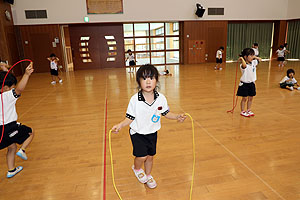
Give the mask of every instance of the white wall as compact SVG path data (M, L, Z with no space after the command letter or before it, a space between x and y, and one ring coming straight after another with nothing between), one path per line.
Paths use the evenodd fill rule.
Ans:
M123 0L123 4L124 14L94 14L88 15L90 18L90 23L99 22L127 22L146 21L199 20L279 20L288 18L287 17L288 6L291 11L296 14L296 7L290 4L296 3L298 5L300 0L216 0L135 0ZM87 16L86 0L15 0L15 4L12 6L14 21L15 25L38 24L56 24L83 23L84 16ZM202 19L197 18L194 13L197 2L201 3L205 8L212 7L225 7L225 16L208 16L206 11ZM43 9L47 9L48 19L25 19L25 14L24 10L30 10ZM288 5L288 1L292 2Z
M300 0L289 0L288 5L287 18L290 19L299 19L300 17L300 10L299 12L300 6Z

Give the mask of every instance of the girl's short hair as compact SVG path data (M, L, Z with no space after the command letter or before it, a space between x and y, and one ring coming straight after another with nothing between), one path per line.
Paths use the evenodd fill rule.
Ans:
M5 78L4 86L12 87L10 86L15 85L17 84L17 80L15 76L13 74L5 72L6 71L1 71L0 74L0 89L2 86L3 82L6 75L7 74L6 80Z
M294 73L296 72L292 69L288 69L287 72L287 76L288 78L290 73L296 74Z
M255 55L255 53L253 49L251 48L245 48L241 53L240 57L241 56L242 57L251 55Z
M55 57L57 56L53 53L51 53L49 57Z
M289 43L284 43L284 47L286 47L288 44Z
M280 45L279 48L284 48L284 45Z
M224 47L222 46L218 49L220 49L224 50Z
M159 74L157 69L153 65L147 64L146 65L142 65L138 70L136 74L136 80L139 86L140 89L140 79L143 78L143 79L150 78L155 78L157 82L158 80L158 74Z

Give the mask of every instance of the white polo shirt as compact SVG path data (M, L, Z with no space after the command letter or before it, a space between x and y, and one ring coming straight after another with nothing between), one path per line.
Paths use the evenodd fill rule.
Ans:
M156 91L154 91L154 101L150 104L147 103L141 91L131 97L127 110L126 115L126 117L134 121L130 124L130 134L132 135L136 133L142 134L145 135L149 134L154 133L160 129L161 127L161 116L165 116L169 111L169 107L168 106L167 101L164 95Z
M222 56L222 51L220 50L218 50L216 54L216 58L220 58L221 60Z
M51 61L50 64L50 68L56 70L57 70L57 63L55 61Z
M245 83L249 83L257 81L256 80L256 66L258 65L258 61L257 60L253 60L251 63L247 64L245 65L247 65L245 69L242 68L242 64L241 63L240 67L242 74L240 81Z
M255 56L257 56L258 58L259 52L258 48L251 48L254 50L255 54Z
M4 120L4 124L7 124L14 121L17 121L18 116L17 114L15 105L17 100L20 95L18 95L15 93L15 89L13 89L2 93L3 99ZM0 125L3 125L2 114L2 105L0 105Z
M285 76L280 82L280 83L284 83L285 82L289 84L296 84L297 82L295 78L294 78L290 81L286 81L290 79L288 76Z
M284 49L280 50L278 49L276 52L279 58L280 57L284 57L285 55L285 50Z

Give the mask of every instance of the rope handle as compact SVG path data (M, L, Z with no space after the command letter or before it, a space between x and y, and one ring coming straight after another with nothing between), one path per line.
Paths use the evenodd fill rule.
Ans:
M192 125L192 134L193 152L193 162L192 175L192 179L191 183L190 192L189 200L193 199L192 198L192 193L194 180L195 164L196 159L195 152L195 148L194 125L193 119L191 115L187 113L184 113L191 119ZM111 166L112 180L113 186L120 200L122 200L122 198L116 186L115 181L114 173L113 160L112 150L111 143L111 136L112 130L110 130L109 133L109 144L110 158Z

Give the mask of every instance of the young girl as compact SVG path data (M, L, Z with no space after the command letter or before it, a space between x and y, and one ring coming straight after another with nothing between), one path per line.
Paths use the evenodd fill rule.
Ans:
M46 58L50 61L50 71L52 78L52 82L50 83L54 85L55 83L56 85L56 80L55 76L56 78L57 76L59 83L62 83L62 79L59 77L58 72L58 68L57 64L59 60L54 53L50 54L50 57Z
M287 72L287 76L284 77L280 82L280 87L282 88L284 88L288 89L292 91L294 88L300 90L300 89L299 85L294 77L295 71L292 69L288 69Z
M256 94L255 82L256 80L256 68L258 64L258 62L261 62L261 58L255 56L254 54L255 54L254 50L250 48L247 48L242 51L241 57L239 59L242 63L240 67L242 74L240 81L239 87L237 92L237 96L242 96L241 105L241 111L240 115L246 117L254 116L254 114L251 110L251 106L252 104L253 98ZM245 108L246 100L247 102L247 111L246 112ZM247 100L247 96L248 98L248 102Z
M134 57L131 50L130 49L126 52L129 54L125 61L125 63L128 59L129 61L129 67L130 69L128 73L134 72L135 65L136 65ZM132 70L131 72L131 68L132 66Z
M132 169L138 180L142 183L147 183L148 188L155 188L157 185L151 174L153 163L153 158L156 153L157 132L161 127L160 119L161 115L169 119L177 120L182 123L187 117L183 114L175 114L169 111L169 108L165 96L157 91L158 75L158 70L152 65L143 65L138 70L136 76L136 80L139 86L140 91L131 97L127 110L125 119L112 127L112 132L117 133L125 126L130 125L129 131L133 147L133 154L135 157ZM141 168L144 164L145 171Z
M279 49L276 51L278 59L277 57L278 62L279 60L279 65L277 66L281 67L284 67L285 63L284 60L285 62L285 54L287 50L285 50L283 45L280 45Z
M215 70L222 70L222 66L221 68L222 62L222 55L224 51L224 47L222 46L217 50L216 57L216 63L217 63L215 67Z
M254 50L255 54L253 54L257 57L259 57L259 54L258 45L259 47L258 43L253 43L252 48Z

